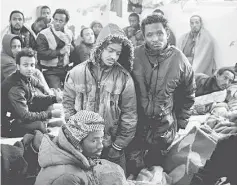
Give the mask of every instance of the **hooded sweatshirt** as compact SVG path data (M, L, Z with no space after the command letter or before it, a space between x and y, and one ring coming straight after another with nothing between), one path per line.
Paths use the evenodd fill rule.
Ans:
M104 26L98 21L93 21L90 26L91 29L93 30L94 25L99 24L100 24L102 28ZM99 35L95 35L96 40L98 36Z
M12 34L6 34L3 38L2 43L1 60L1 82L9 75L14 72L16 71L16 63L11 50L11 41L14 39L19 39L21 41L20 37L16 35Z
M47 135L44 135L43 139L40 146L38 159L41 170L37 176L35 184L38 185L76 185L93 185L118 184L126 184L126 179L123 171L121 167L113 163L106 160L100 159L94 160L87 158L72 145L65 136L65 135L61 128L59 134L52 142Z
M131 42L127 38L122 30L116 24L110 24L102 29L97 39L96 47L92 51L90 58L86 61L73 68L67 75L64 88L63 105L66 116L71 116L80 110L89 110L100 114L106 120L105 133L105 148L113 144L119 149L125 148L133 138L136 130L137 118L137 112L136 95L133 81L129 72L132 68L133 58L133 47ZM102 53L105 48L114 39L120 40L122 43L122 51L118 60L110 67L102 66L100 62Z
M18 39L22 42L21 38L19 36L12 34L5 34L2 41L1 61L1 81L2 83L4 79L17 70L15 58L14 59L13 54L11 50L11 41L14 39ZM43 86L46 93L50 95L50 91L47 83L41 71L37 69L35 69L35 73L32 75L38 79L39 79Z

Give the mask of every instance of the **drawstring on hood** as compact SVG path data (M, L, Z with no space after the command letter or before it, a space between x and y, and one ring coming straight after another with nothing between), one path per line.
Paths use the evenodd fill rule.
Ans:
M121 29L115 24L110 23L102 29L100 33L97 38L95 46L91 53L91 55L89 61L90 61L95 64L96 63L98 63L101 59L101 55L104 49L110 44L114 42L119 41L122 43L122 49L121 53L117 62L124 68L129 72L131 72L132 71L134 55L134 50L133 46L131 42L126 36L123 30Z

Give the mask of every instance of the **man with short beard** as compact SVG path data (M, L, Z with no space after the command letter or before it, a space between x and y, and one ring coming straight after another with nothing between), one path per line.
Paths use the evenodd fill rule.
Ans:
M139 15L133 12L133 13L130 14L128 19L129 21L129 26L128 26L123 29L125 33L127 36L128 38L128 29L129 27L133 27L135 29L134 32L135 34L139 29L140 31L140 19Z
M195 95L196 97L204 95L223 90L228 88L235 79L236 74L235 73L232 69L227 67L223 67L218 70L215 75L209 76L208 75L199 73L195 74L195 82L196 80L197 89Z
M209 32L203 27L203 22L202 18L198 15L193 15L190 19L190 23L191 31L187 33L186 33L182 36L181 37L179 41L178 46L184 54L188 59L193 68L195 73L203 73L210 76L215 72L216 68L216 63L214 57L214 44L213 39Z
M107 24L101 31L97 39L97 41L89 59L73 68L66 77L63 98L63 105L66 119L81 110L89 110L100 114L104 118L106 122L105 126L104 149L102 153L102 157L119 165L126 171L126 164L124 151L135 135L137 120L137 110L135 89L133 80L129 72L131 71L133 60L133 47L131 42L127 38L122 30L116 24Z
M170 46L168 42L169 34L169 27L166 19L162 16L152 15L147 17L142 21L141 28L146 43L137 47L134 52L135 57L133 69L132 73L134 78L135 85L138 98L138 124L136 136L128 149L129 159L128 167L130 174L137 174L144 166L149 167L156 165L162 166L165 154L169 145L173 142L178 128L185 128L188 122L190 115L190 109L194 103L195 91L195 84L194 73L190 64L182 52L172 45ZM178 90L179 103L174 99L175 95ZM176 112L175 107L179 107Z
M40 15L41 17L45 17L47 19L47 23L50 24L52 20L51 17L51 9L47 6L42 6L40 10Z
M170 34L168 40L168 42L172 45L176 46L176 38L173 31L170 29ZM154 15L163 16L164 16L164 12L160 9L155 9L152 14Z
M95 40L95 36L93 30L90 28L86 27L81 30L81 36L82 40L80 44L81 45L76 46L74 51L75 59L73 60L74 62L74 66L83 62L89 58L91 50L93 49L94 44Z
M3 38L5 34L13 34L17 35L21 38L23 46L21 47L25 47L29 48L29 47L33 48L35 45L35 40L33 36L33 32L25 23L24 25L25 21L24 14L21 12L17 10L15 10L11 12L9 19L9 26L6 27L1 34L1 38Z

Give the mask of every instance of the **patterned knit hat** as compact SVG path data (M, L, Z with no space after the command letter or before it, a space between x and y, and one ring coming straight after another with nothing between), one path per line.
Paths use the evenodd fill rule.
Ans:
M91 132L99 131L103 131L105 126L104 125L104 119L97 113L91 111L81 110L74 115L70 117L69 121L64 125L62 126L62 130L63 130L66 137L71 144L76 148L80 148L80 142Z

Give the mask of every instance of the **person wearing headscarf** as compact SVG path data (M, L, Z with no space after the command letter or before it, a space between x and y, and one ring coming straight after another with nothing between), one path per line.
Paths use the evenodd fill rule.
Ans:
M122 168L116 164L103 159L99 159L103 149L103 142L105 122L103 118L97 113L90 111L82 110L70 117L69 121L61 127L58 136L51 140L48 135L44 135L39 151L38 159L41 170L37 176L35 184L40 185L91 185L126 184L126 179Z

